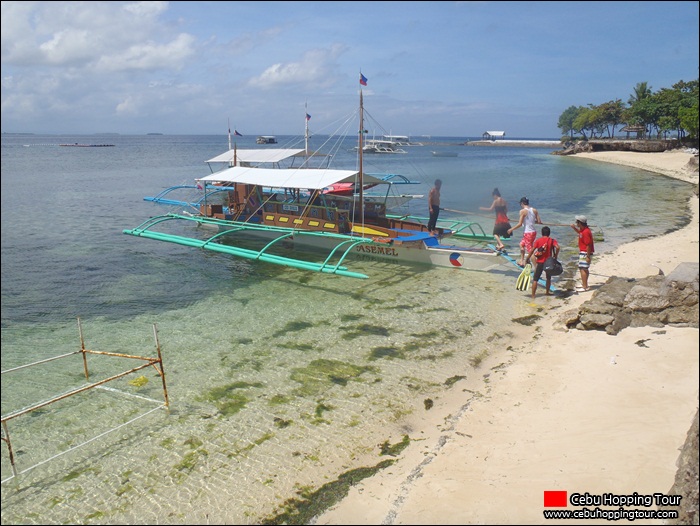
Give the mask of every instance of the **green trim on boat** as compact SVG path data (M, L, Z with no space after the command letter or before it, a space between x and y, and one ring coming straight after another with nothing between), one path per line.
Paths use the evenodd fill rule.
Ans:
M349 270L341 264L347 255L356 245L370 242L366 240L347 239L346 236L323 233L292 231L284 228L246 223L238 223L210 218L183 216L175 214L169 214L151 218L135 228L122 230L124 234L141 237L224 253L247 259L263 261L269 263L311 271L335 274L346 277L368 279L367 275ZM338 244L322 263L311 262L267 253L267 250L278 242L294 235L319 235L325 237L334 237L338 238ZM171 220L183 220L220 226L233 226L204 240L149 230L158 224ZM259 251L221 244L214 241L218 238L228 234L247 230L264 230L279 233L279 237L275 238ZM337 264L330 264L330 259L337 255L339 250L344 250Z

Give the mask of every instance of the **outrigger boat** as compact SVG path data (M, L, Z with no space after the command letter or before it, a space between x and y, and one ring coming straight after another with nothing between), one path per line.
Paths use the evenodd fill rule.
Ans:
M436 236L428 231L425 218L387 214L386 202L367 200L364 193L365 185L392 185L391 181L362 173L362 133L359 133L359 170L299 167L279 168L261 168L247 151L234 151L229 167L197 180L197 185L203 188L204 196L195 213L170 213L150 218L136 228L123 230L125 234L195 247L274 264L356 278L368 278L365 274L352 271L345 266L349 256L390 261L405 264L416 264L484 271L495 269L503 264L496 251L484 244L493 239L476 223L455 221L447 228L444 220L439 223ZM304 260L299 252L289 253L290 245L292 249L308 248L324 250L325 256L319 261ZM182 229L168 229L168 225L184 223L207 228L193 229L201 236L191 237L182 234ZM351 184L357 191L351 195L328 193L327 189ZM363 96L360 88L360 130L363 130ZM211 200L214 194L225 194L225 199L217 204ZM274 162L273 150L265 150L267 162ZM459 239L466 247L447 243L451 238ZM263 246L253 246L253 240L263 240ZM157 202L169 202L161 196Z

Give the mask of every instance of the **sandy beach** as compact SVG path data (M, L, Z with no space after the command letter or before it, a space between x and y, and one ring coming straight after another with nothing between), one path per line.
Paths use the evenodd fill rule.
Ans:
M466 381L457 384L429 410L418 411L404 427L412 441L394 465L353 486L347 497L313 521L318 524L544 524L544 491L600 495L667 494L673 484L678 456L698 407L698 328L630 327L613 336L601 331L568 330L557 320L562 313L578 307L611 276L640 278L658 273L658 267L668 274L681 262L698 262L698 194L678 207L688 207L693 219L686 227L663 236L622 245L610 253L596 254L591 267L591 291L566 297L546 297L540 293L531 305L533 312L542 316L534 326L513 329L515 338L504 356L486 358L474 371L465 364ZM685 168L692 154L676 151L660 153L610 152L579 154L574 157L632 166L698 185L698 173ZM633 521L648 524L664 524L660 519ZM581 523L581 519L559 520L553 522ZM625 509L658 509L630 505Z

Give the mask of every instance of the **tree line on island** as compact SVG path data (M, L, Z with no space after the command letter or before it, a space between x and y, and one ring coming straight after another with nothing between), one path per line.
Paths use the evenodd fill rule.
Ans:
M647 82L641 82L636 85L626 104L620 99L612 100L598 105L592 104L585 106L570 106L559 116L558 126L562 130L563 140L614 138L616 131L634 132L638 138L654 138L663 139L675 135L680 141L698 138L698 104L699 98L698 79L688 82L680 81L669 88L662 88L654 92Z

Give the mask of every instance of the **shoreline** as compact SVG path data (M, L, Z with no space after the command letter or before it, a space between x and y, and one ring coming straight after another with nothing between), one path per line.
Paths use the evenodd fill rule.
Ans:
M503 147L544 147L561 148L562 144L560 140L514 140L500 139L498 140L483 140L469 141L465 143L465 146Z
M578 307L590 297L590 292L563 297L539 295L530 305L540 317L533 327L515 329L512 345L498 356L489 357L467 376L467 385L458 384L437 401L431 413L419 412L406 424L412 442L394 465L352 486L344 499L314 519L313 524L543 524L543 491L558 490L599 495L610 493L618 495L668 493L674 483L678 456L698 407L698 328L668 327L628 327L615 336L599 331L566 330L557 320L564 312ZM685 202L692 219L685 227L657 237L633 241L594 258L589 283L593 291L614 275L637 279L658 273L658 267L668 274L681 262L698 262L698 193ZM698 174L684 169L693 154L678 151L661 153L599 152L570 156L635 167L697 185ZM662 525L659 519L640 522Z

